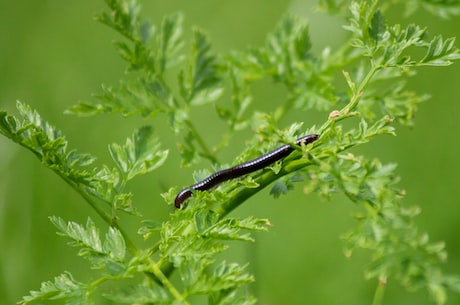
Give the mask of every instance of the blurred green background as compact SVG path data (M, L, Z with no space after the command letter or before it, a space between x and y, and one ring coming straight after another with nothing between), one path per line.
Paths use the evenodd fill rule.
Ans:
M124 64L118 57L111 43L119 36L91 18L105 8L103 2L91 0L69 1L48 0L44 1L0 1L0 109L15 112L15 101L20 100L37 109L43 117L63 131L73 148L96 155L103 162L108 161L107 143L124 141L134 128L151 122L138 118L123 119L118 116L79 118L62 114L65 109L80 100L89 100L92 93L100 92L101 83L116 85L124 70ZM250 200L235 213L239 215L254 215L272 220L273 226L268 233L259 233L254 245L236 245L231 256L241 261L250 260L250 267L258 279L252 287L261 304L370 304L377 282L363 279L363 270L369 254L358 251L350 260L344 257L339 235L355 225L350 215L357 208L340 196L329 202L322 201L314 195L304 196L299 188L275 201L265 190ZM412 89L432 95L432 99L421 105L414 129L398 126L398 136L381 138L353 153L398 163L398 174L402 177L401 186L407 190L406 204L422 206L423 214L416 219L420 229L429 233L432 240L444 240L450 256L444 271L460 274L460 162L460 130L458 117L460 113L460 62L446 68L423 68L411 82ZM88 281L92 275L86 262L77 257L75 249L68 247L47 219L51 215L58 215L66 219L84 223L88 215L97 221L97 216L73 190L50 171L42 167L33 155L4 138L0 138L0 304L13 304L32 289L38 289L42 281L51 279L65 270L72 272L77 280ZM334 47L344 39L341 21L313 11L316 1L253 0L245 1L179 0L175 1L157 0L143 3L143 14L157 24L163 15L179 10L185 13L185 27L196 25L207 32L215 50L219 52L261 45L282 15L291 12L308 18L313 42L316 50L328 45ZM148 176L139 178L130 186L135 195L135 204L146 217L158 220L165 220L169 211L159 194L170 187L188 185L192 180L191 169L180 169L173 135L161 121L154 125L163 140L163 147L171 148L171 156L161 169ZM442 33L444 37L460 36L460 18L443 21L421 11L409 19L401 19L401 14L395 9L395 14L388 16L391 22L406 24L414 22L428 27L432 34ZM425 291L408 293L390 278L384 304L431 304ZM282 92L273 88L272 83L261 83L253 89L256 94L253 108L270 112L283 97ZM243 148L244 140L222 153L222 160L229 162ZM220 134L204 124L200 126L210 144L217 140ZM197 121L205 122L213 109L205 107L193 113ZM306 126L321 123L325 118L314 114L304 118ZM449 304L460 304L460 295L449 294ZM139 227L138 219L128 218L126 226ZM151 242L139 240L138 244L147 247ZM300 120L305 114L292 119Z

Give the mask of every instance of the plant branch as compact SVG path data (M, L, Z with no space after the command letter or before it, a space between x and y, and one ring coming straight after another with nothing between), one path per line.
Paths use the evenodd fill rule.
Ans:
M382 305L383 301L384 294L387 282L387 281L386 277L383 277L383 276L379 278L374 296L373 300L372 305Z
M256 183L260 185L260 187L254 188L240 188L229 194L229 199L216 208L215 212L219 215L220 218L224 218L228 214L249 198L257 193L262 190L271 183L280 178L295 171L303 168L313 163L310 159L299 159L288 162L277 174L271 170L264 170L258 177L254 179Z
M185 122L193 134L195 138L195 139L201 148L203 152L202 151L201 155L209 160L214 164L218 164L219 163L217 159L214 154L210 151L205 142L196 128L192 122L188 119L186 119Z
M108 225L113 227L120 231L121 235L122 234L128 249L132 255L136 255L137 251L137 248L130 238L128 234L120 227L118 223L113 221L112 217L111 217L100 208L98 206L96 202L80 187L74 182L67 177L63 175L59 172L55 170L56 173L69 185L81 195L84 199L95 211Z
M149 266L153 273L165 288L166 287L173 297L182 304L186 305L190 303L185 300L185 299L174 286L165 275L162 271L152 259L149 259Z
M294 172L312 164L312 160L304 158L290 161L291 158L300 158L299 154L285 160L286 163L277 175L271 170L265 171L254 179L260 187L254 188L240 188L229 194L229 199L217 208L216 211L220 216L222 218L232 211L246 200L263 189L271 183L280 178L290 173ZM377 71L379 70L379 66L373 66L366 76L360 84L357 89L351 79L347 72L343 72L353 94L348 104L340 110L338 115L328 119L319 129L319 133L322 134L334 124L339 121L350 117L359 115L359 112L353 111L357 106L363 91ZM343 148L348 149L354 145Z

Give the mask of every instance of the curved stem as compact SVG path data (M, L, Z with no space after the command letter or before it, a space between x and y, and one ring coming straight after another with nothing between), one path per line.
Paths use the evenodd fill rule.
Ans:
M215 212L222 218L232 211L246 200L254 195L279 178L305 167L313 163L312 160L306 159L296 159L298 160L293 160L287 163L277 174L271 170L266 170L261 173L258 177L254 179L261 187L255 188L241 188L237 190L229 195L229 199L215 209Z
M186 119L185 122L188 127L193 134L195 138L202 150L202 156L210 160L212 163L217 164L219 163L217 159L214 154L210 151L205 142L198 131L195 127L193 123L188 119Z
M157 265L154 261L150 259L149 261L149 265L152 271L152 272L161 283L171 294L174 298L182 304L186 305L189 304L185 299L183 295L181 295L177 289L172 284L167 277Z
M125 243L128 249L132 255L136 255L138 251L137 248L134 243L130 238L128 234L120 227L118 223L113 221L112 217L110 217L100 209L97 205L84 191L77 188L77 192L82 195L82 196L101 217L108 225L117 229L122 235L125 241Z
M286 114L288 110L292 108L293 100L292 96L291 98L288 98L286 102L281 104L278 108L274 111L273 116L275 122L279 122ZM286 86L287 88L287 85ZM288 89L289 91L289 88Z
M321 134L328 129L334 124L338 121L342 120L351 116L359 115L359 113L354 111L357 106L358 106L360 98L362 97L364 89L369 83L372 78L375 74L382 67L378 66L372 66L371 70L367 74L363 80L357 88L353 81L352 81L348 72L344 71L343 73L352 92L352 96L350 99L349 103L340 110L338 115L333 118L328 119L319 129L318 133Z
M342 110L343 113L347 113L355 109L358 104L361 97L364 89L368 84L377 71L380 70L381 67L377 65L372 65L371 69L370 70L362 81L359 85L357 89L355 89L353 85L350 86L353 92L353 95L348 104ZM345 76L350 85L350 79L349 74L345 72Z
M382 305L383 301L384 294L387 282L387 281L386 277L382 276L381 276L378 281L378 282L374 296L373 300L372 305Z
M63 175L59 172L55 171L62 179L81 195L84 199L95 211L108 225L113 227L117 229L122 235L125 241L127 247L131 254L134 255L137 253L137 248L128 235L119 225L118 223L114 222L111 216L110 216L101 209L93 199L89 196L87 192L86 192L74 182L67 177Z

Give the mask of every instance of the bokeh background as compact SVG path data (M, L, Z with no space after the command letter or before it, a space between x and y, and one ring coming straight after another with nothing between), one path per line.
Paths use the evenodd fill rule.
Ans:
M73 148L96 155L102 163L108 161L107 143L124 142L135 127L151 123L139 117L123 119L118 116L83 118L63 115L64 110L78 101L91 99L91 93L99 93L101 83L116 85L126 67L111 44L118 35L92 19L94 14L105 9L103 1L85 0L60 1L56 0L30 1L2 0L0 6L0 108L15 113L15 101L20 100L37 109L43 117L63 131ZM369 253L357 252L350 260L344 257L339 235L356 224L350 215L357 207L339 195L329 202L324 202L314 195L306 196L299 189L276 200L265 190L237 210L236 215L253 215L270 219L273 225L269 232L257 234L257 242L251 245L237 245L228 256L243 261L248 260L257 280L251 287L261 304L370 304L377 283L373 280L364 280L363 273ZM421 105L417 115L415 128L398 126L398 136L381 138L353 153L397 163L402 187L407 190L406 204L422 206L423 213L416 219L420 229L429 233L432 240L446 241L449 259L444 268L446 272L460 274L460 129L458 119L460 112L460 62L445 68L422 68L409 85L417 91L432 94L432 99ZM47 219L51 214L83 223L89 215L98 222L97 216L84 201L53 173L42 166L31 153L0 137L0 304L13 304L32 289L38 289L42 281L51 279L65 270L72 272L77 280L88 281L92 276L87 263L76 256L76 249L68 247L65 240L55 234L55 229ZM292 12L308 19L314 48L318 50L328 45L333 47L344 41L341 21L313 11L316 1L252 0L215 1L209 0L143 1L143 14L158 24L164 14L180 10L185 13L185 28L196 25L205 30L217 52L262 45L266 36L285 13ZM179 169L178 156L171 132L161 120L153 124L163 140L163 147L171 148L171 156L160 170L134 181L130 186L135 195L135 204L148 219L165 220L169 211L159 194L172 186L190 184L192 169ZM403 20L400 10L396 9L388 16L391 22L406 24L414 22L428 27L430 33L442 33L444 37L460 36L460 18L442 20L422 12ZM385 304L431 304L425 291L408 293L390 278L384 300ZM255 86L254 110L272 111L284 96L269 81ZM193 113L207 141L211 142L219 140L219 128L206 128L211 108L204 107ZM242 142L225 150L221 158L229 162L242 148ZM301 114L307 126L320 123L325 119L315 114ZM460 295L450 294L449 304L460 304ZM137 218L127 218L127 226L139 227ZM289 124L289 116L283 123Z

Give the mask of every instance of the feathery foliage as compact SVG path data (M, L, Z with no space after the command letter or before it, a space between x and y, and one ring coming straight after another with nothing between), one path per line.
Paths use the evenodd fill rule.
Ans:
M140 115L155 120L158 115L165 116L178 139L182 166L191 166L207 160L220 169L217 153L228 144L236 130L252 127L256 133L245 152L234 160L237 164L272 148L274 143L294 143L297 136L309 133L320 133L319 140L294 152L281 162L238 181L230 181L210 192L195 192L184 208L171 213L167 221L144 219L133 206L131 193L126 191L126 183L140 175L148 174L164 164L169 152L160 148L160 140L149 125L134 131L124 144L110 144L108 148L113 164L95 167L95 157L69 149L65 137L27 105L17 102L19 117L0 111L0 133L34 153L43 164L55 172L84 198L110 226L104 237L90 218L85 225L51 216L51 221L59 231L99 275L92 283L79 283L66 271L23 298L22 305L47 300L62 300L66 304L93 304L102 283L121 282L114 291L100 293L110 302L124 304L193 304L194 296L205 296L208 304L254 304L257 300L241 287L255 280L245 264L223 261L218 255L229 247L228 241L254 241L251 233L268 230L269 221L251 216L239 219L227 215L249 198L274 182L271 192L276 198L292 189L297 184L302 184L306 193L315 193L327 198L339 192L363 209L356 216L357 226L343 235L347 256L361 247L371 252L371 260L365 274L369 278L378 278L381 283L394 278L409 289L426 288L437 305L446 303L446 290L460 291L460 276L443 274L441 266L447 254L442 243L432 241L415 226L413 218L420 212L418 208L403 205L404 192L399 187L394 164L383 164L379 160L351 154L350 149L371 142L375 137L395 134L396 122L411 126L418 105L428 97L407 89L406 84L417 68L425 66L446 66L460 58L460 52L454 45L454 38L428 37L426 29L416 25L386 24L385 11L393 4L385 1L320 1L320 6L340 18L340 12L347 17L343 27L350 36L338 50L326 48L320 53L313 52L307 23L299 17L285 16L261 46L225 54L215 54L206 33L194 27L191 37L184 36L183 15L178 13L165 16L158 26L140 18L140 5L134 0L105 0L110 11L99 14L97 20L119 33L123 38L114 45L127 65L127 73L117 86L105 86L93 101L82 102L68 109L67 113L83 116L116 113L126 116ZM252 83L267 78L286 88L286 98L278 108L250 114L247 109L255 97L251 91ZM213 104L217 116L228 127L220 143L210 146L196 128L191 113L192 108ZM139 249L119 224L120 211L137 215L143 223L138 232L146 239L155 237L159 240L146 249ZM278 121L291 111L308 111L313 109L325 113L323 125L305 127L297 121L284 129L278 127ZM454 1L431 1L413 0L406 3L408 15L421 7L442 17L458 14L458 3ZM162 196L171 205L178 188L174 187ZM198 180L205 177L210 171L197 171ZM173 271L179 275L176 281L169 279Z

